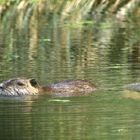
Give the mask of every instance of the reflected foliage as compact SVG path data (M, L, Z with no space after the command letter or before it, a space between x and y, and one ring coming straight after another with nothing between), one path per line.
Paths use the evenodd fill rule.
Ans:
M92 97L76 98L68 98L69 102L51 102L48 98L43 96L36 100L28 100L22 101L16 100L0 99L0 130L1 138L8 139L10 138L14 140L19 138L24 139L73 139L105 139L109 140L122 138L127 140L132 138L139 139L139 124L140 113L139 102L122 98L122 86L128 83L139 82L140 68L140 15L138 6L139 0L116 0L110 1L104 0L96 1L86 0L87 4L83 1L77 0L65 1L67 0L55 1L44 0L32 1L21 0L12 2L5 10L1 10L0 39L0 81L19 76L36 78L42 84L46 84L67 79L86 79L91 81L96 84L99 90ZM129 4L135 6L129 9ZM134 98L138 98L137 93Z
M23 16L27 16L26 20L22 17L18 15L9 16L5 16L3 20L3 24L1 26L0 34L2 34L0 41L1 56L1 71L7 69L6 73L7 77L3 79L5 79L13 75L18 76L23 75L32 76L36 78L45 79L44 75L46 75L46 80L49 76L50 79L63 79L72 78L78 75L77 79L78 78L86 78L82 75L80 73L84 74L93 69L92 67L101 69L99 66L108 65L100 60L105 60L110 65L111 60L112 65L117 64L122 64L132 60L137 59L139 54L134 55L135 49L139 47L139 37L140 33L138 29L140 26L139 21L137 17L128 18L124 21L119 21L114 19L114 17L107 18L103 18L100 20L95 21L91 18L88 20L82 20L78 22L73 22L73 20L65 21L61 21L61 16L55 13L49 13L46 15L40 14L37 12L33 12L32 7L29 11L28 16L23 14ZM6 21L8 18L12 19L8 25ZM63 73L59 75L57 73Z

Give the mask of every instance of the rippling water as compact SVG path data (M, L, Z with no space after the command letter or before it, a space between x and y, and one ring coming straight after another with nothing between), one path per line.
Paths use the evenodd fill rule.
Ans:
M139 37L140 33L139 28L140 27L139 20L136 22L129 20L121 23L115 22L112 23L112 19L99 23L95 23L92 21L76 23L61 23L55 19L47 22L43 20L43 21L37 24L36 21L34 28L30 28L30 32L25 30L18 31L16 28L11 29L10 32L0 32L1 36L0 49L0 81L14 77L32 77L38 79L40 84L48 84L66 79L86 79L91 81L97 85L98 89L92 96L83 97L61 98L49 98L45 96L41 96L37 98L0 98L0 139L7 140L31 139L35 140L58 139L63 140L70 139L85 140L89 139L108 140L116 140L121 139L125 140L134 139L139 139L140 124L140 97L139 93L125 93L123 88L126 84L139 81L140 69L140 41Z

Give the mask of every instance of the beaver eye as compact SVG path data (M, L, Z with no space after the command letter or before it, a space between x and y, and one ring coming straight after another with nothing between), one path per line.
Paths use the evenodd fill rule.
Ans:
M20 82L17 82L17 85L22 86L24 86L24 83Z

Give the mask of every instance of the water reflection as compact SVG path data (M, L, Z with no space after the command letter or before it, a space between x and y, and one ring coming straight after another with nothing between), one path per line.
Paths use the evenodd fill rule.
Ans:
M138 111L139 109L139 102L133 102L132 100L116 99L114 101L107 95L96 95L92 98L86 97L88 98L78 98L76 99L70 98L70 102L56 102L50 101L46 98L42 98L35 101L29 102L27 99L26 102L12 101L2 101L1 99L0 105L1 103L0 109L1 107L0 115L1 119L0 123L2 127L0 127L0 132L1 138L8 139L20 139L18 138L25 139L84 139L113 139L111 138L118 139L127 139L131 137L135 137L135 138L139 136L139 123L140 121L138 116L140 115Z
M46 18L41 17L36 14L31 19L30 23L24 21L26 27L15 26L22 23L18 17L15 17L17 25L14 20L6 29L4 25L1 27L0 48L1 53L0 56L0 81L19 76L32 77L36 78L42 84L52 83L58 81L66 79L87 79L98 85L98 91L93 96L85 97L69 98L70 102L62 102L52 101L47 97L43 96L36 99L18 100L0 99L0 137L3 139L38 139L80 139L105 139L109 140L116 139L139 139L140 108L139 105L139 100L134 100L134 98L127 98L123 96L123 85L133 82L139 81L139 65L140 67L139 58L139 29L138 31L139 23L129 19L124 22L113 21L113 19L104 20L101 22L96 22L92 21L88 22L72 23L66 21L65 23L61 21L58 15L49 16Z

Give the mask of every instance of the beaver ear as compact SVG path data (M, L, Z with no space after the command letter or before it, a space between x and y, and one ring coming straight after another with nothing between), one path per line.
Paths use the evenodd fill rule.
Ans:
M30 83L32 86L37 87L38 85L37 81L34 79L30 79Z

